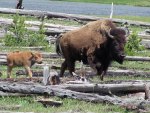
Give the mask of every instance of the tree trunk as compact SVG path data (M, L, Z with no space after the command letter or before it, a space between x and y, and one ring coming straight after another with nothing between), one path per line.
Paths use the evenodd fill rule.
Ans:
M71 98L81 100L97 103L107 103L117 105L130 109L134 110L137 109L148 109L146 105L144 104L149 103L150 103L150 101L139 100L135 100L131 98L125 99L119 98L121 97L113 96L114 97L106 96L101 96L97 94L84 93L73 91L66 89L64 89L59 86L45 86L35 83L36 84L23 83L25 84L21 83L4 82L0 82L0 90L2 91L16 93L31 94L48 95L53 96L57 96L63 98ZM134 86L133 84L131 87ZM143 87L143 86L144 85L140 86ZM131 89L133 89L132 87ZM120 87L119 88L120 90Z

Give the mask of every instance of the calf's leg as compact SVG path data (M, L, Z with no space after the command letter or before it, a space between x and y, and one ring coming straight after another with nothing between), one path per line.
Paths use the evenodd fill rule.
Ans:
M30 67L29 66L25 66L25 68L28 74L29 78L32 78L32 72Z
M7 78L11 78L11 74L13 66L12 68L12 66L8 66L7 69Z

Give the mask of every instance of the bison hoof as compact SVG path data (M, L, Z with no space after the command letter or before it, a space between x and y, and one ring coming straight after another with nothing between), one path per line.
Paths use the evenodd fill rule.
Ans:
M103 76L100 76L101 81L105 80L103 78Z
M60 74L59 77L63 77L64 76Z

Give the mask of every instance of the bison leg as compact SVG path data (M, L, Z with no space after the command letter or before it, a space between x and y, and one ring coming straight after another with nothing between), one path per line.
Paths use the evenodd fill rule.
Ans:
M106 74L106 71L103 71L100 76L101 81L105 80L104 79L104 75Z
M61 66L60 77L63 77L63 75L65 71L67 68L67 64L66 59L62 64Z
M69 61L67 66L69 71L72 76L73 76L73 73L71 72L75 72L75 62L70 62L69 64Z
M108 67L108 65L104 64L106 65L101 65L101 67L99 69L98 71L97 69L98 75L100 75L100 78L103 82L104 78L104 75L105 77Z
M94 56L95 47L93 46L94 47L90 47L87 51L87 59L89 64L92 69L96 70L96 68L94 62L95 57Z
M94 58L93 56L88 56L87 61L88 59L88 65L89 63L90 67L96 71L96 68L94 62L93 64Z

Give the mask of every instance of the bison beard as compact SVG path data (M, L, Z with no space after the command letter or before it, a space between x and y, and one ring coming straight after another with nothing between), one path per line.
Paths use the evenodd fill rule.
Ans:
M84 26L76 30L73 30L59 36L56 41L56 51L58 54L63 56L65 60L62 64L60 74L61 78L68 67L68 69L71 75L75 70L75 61L81 61L85 64L90 65L90 67L97 71L97 74L101 76L101 80L103 80L103 77L106 73L109 66L112 61L116 61L121 64L122 64L125 56L124 53L124 48L126 41L127 33L129 34L129 32L127 32L122 28L117 28L114 23L110 20L100 20L92 22L91 22Z

